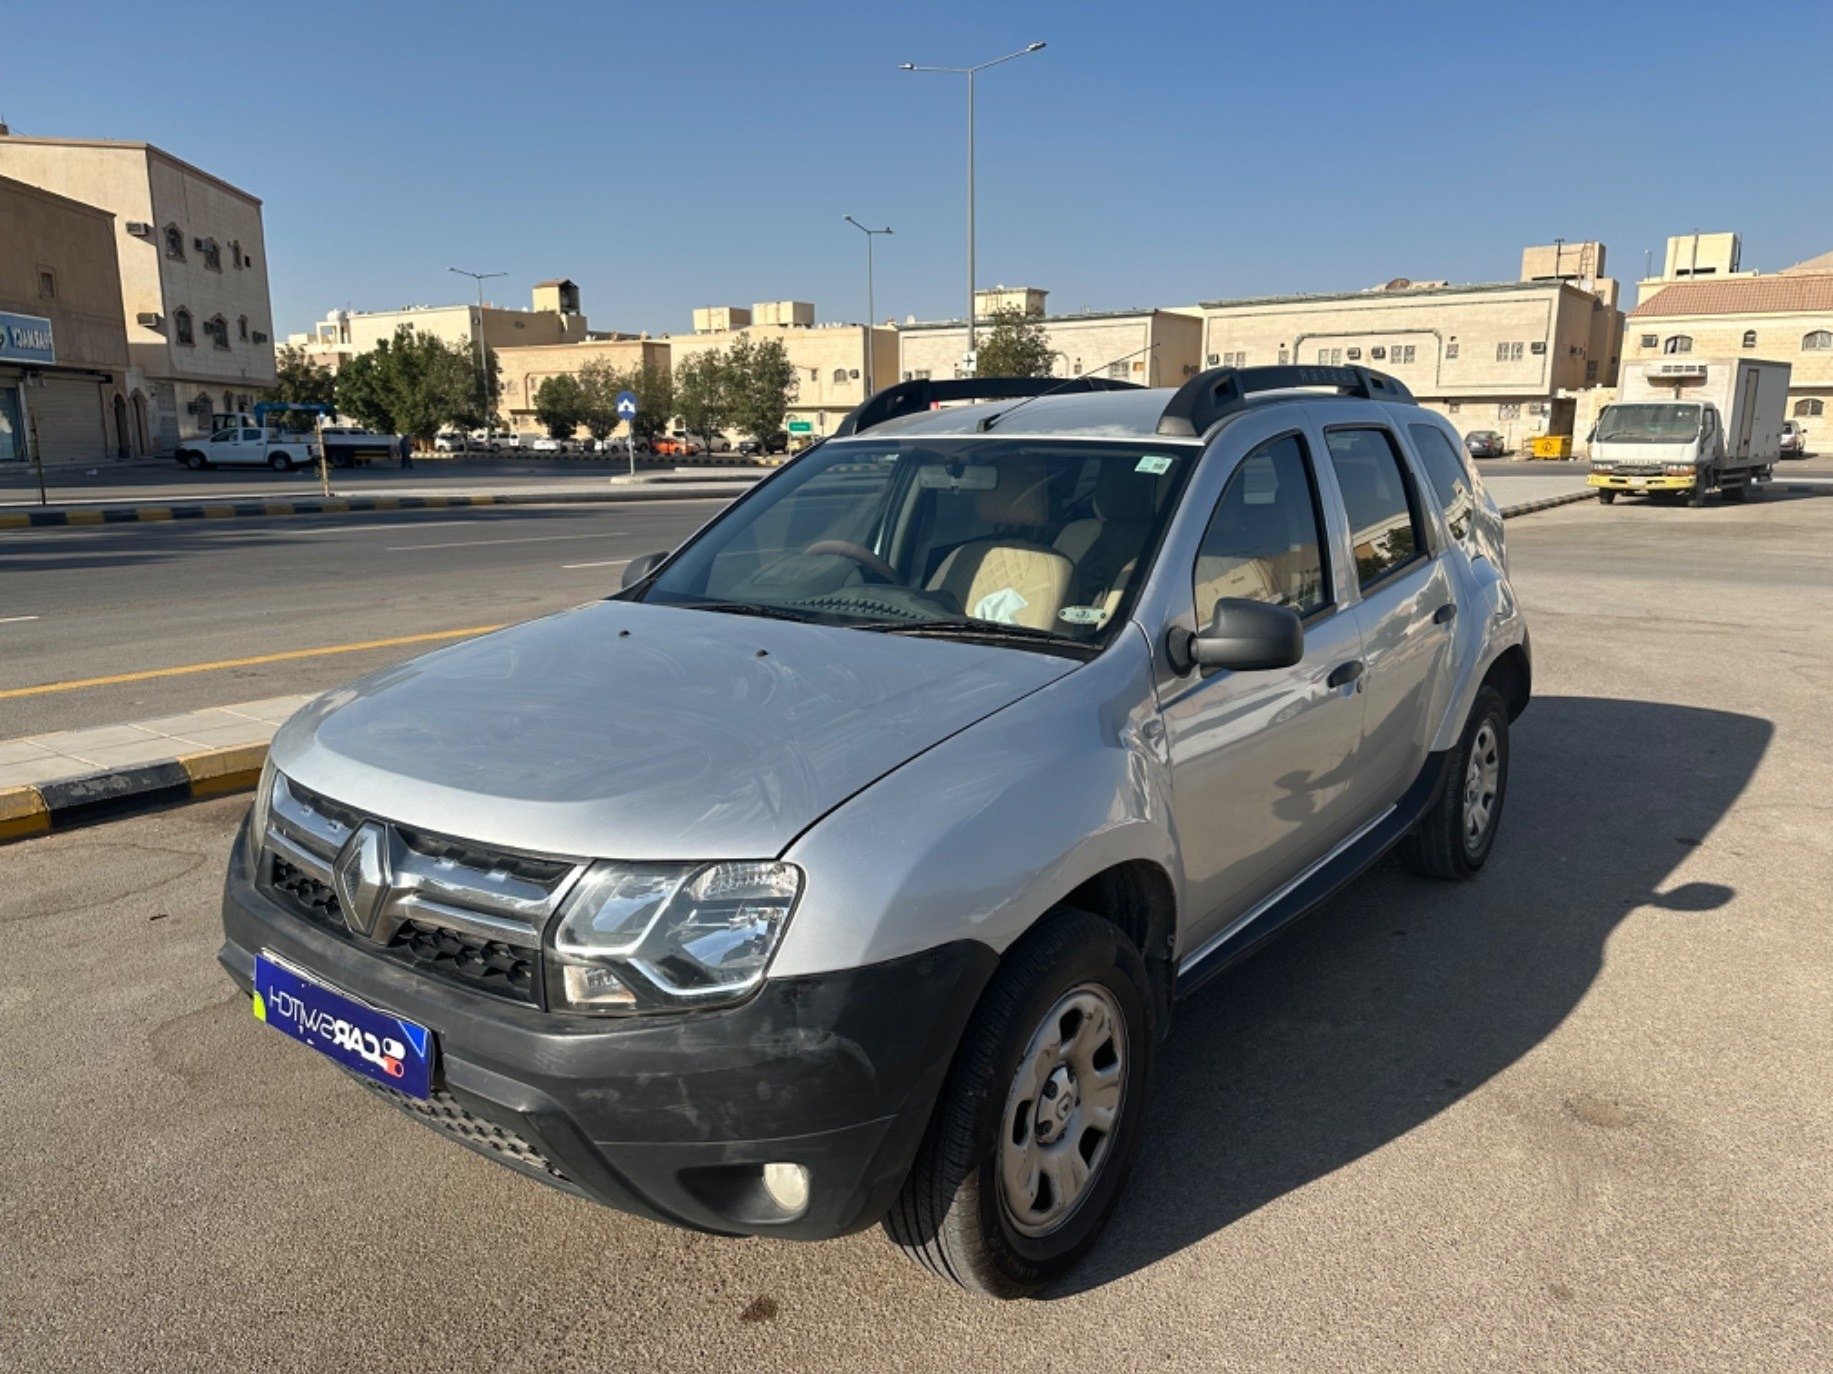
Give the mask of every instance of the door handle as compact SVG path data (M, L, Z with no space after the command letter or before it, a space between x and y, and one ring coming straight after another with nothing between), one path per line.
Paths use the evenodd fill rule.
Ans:
M1326 687L1336 689L1357 681L1365 672L1365 663L1360 660L1351 660L1337 666L1326 678Z
M1432 623L1441 625L1450 623L1455 617L1457 613L1457 606L1455 602L1447 602L1440 606L1434 614Z

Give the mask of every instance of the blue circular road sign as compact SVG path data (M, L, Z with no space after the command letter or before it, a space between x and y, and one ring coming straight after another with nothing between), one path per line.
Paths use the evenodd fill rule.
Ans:
M627 390L623 390L616 396L615 411L619 418L626 421L632 420L636 415L638 408L638 399L634 392Z

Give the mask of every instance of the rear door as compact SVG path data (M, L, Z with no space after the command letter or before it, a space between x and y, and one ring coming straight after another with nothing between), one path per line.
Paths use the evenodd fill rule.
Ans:
M1436 722L1433 715L1449 665L1457 609L1445 551L1434 547L1433 524L1416 474L1385 414L1382 419L1326 426L1324 433L1331 472L1347 529L1352 575L1359 598L1355 611L1363 651L1365 704L1361 741L1349 787L1348 807L1352 824L1367 824L1395 803L1424 768Z

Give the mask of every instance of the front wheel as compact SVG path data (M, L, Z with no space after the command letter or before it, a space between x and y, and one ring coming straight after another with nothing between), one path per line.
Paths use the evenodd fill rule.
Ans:
M1067 1272L1092 1248L1113 1209L1131 1164L1150 1086L1157 1038L1146 966L1138 950L1115 925L1087 913L1058 908L1009 951L969 1023L914 1164L883 1225L894 1245L933 1274L972 1292L1004 1298L1026 1296Z
M1506 793L1509 756L1508 713L1500 694L1487 684L1479 689L1462 737L1429 811L1401 842L1397 852L1403 864L1418 875L1450 880L1473 878L1484 865L1493 846Z
M189 452L184 455L184 465L193 472L199 472L205 470L208 465L202 454L195 452Z
M1601 504L1608 505L1613 504L1617 498L1617 494L1614 490L1604 489L1600 489L1597 498Z

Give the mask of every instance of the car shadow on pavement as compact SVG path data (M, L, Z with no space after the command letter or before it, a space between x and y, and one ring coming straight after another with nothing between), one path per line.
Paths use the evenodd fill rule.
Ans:
M1673 871L1729 810L1754 774L1774 731L1767 720L1719 711L1636 701L1573 697L1537 697L1514 728L1509 793L1496 851L1473 883L1439 883L1411 876L1391 857L1354 882L1285 937L1179 1006L1163 1053L1136 1170L1106 1235L1083 1265L1051 1297L1095 1288L1179 1252L1268 1203L1403 1136L1513 1064L1549 1036L1587 995L1616 924L1639 906L1694 913L1720 909L1736 895L1722 884L1668 884Z

